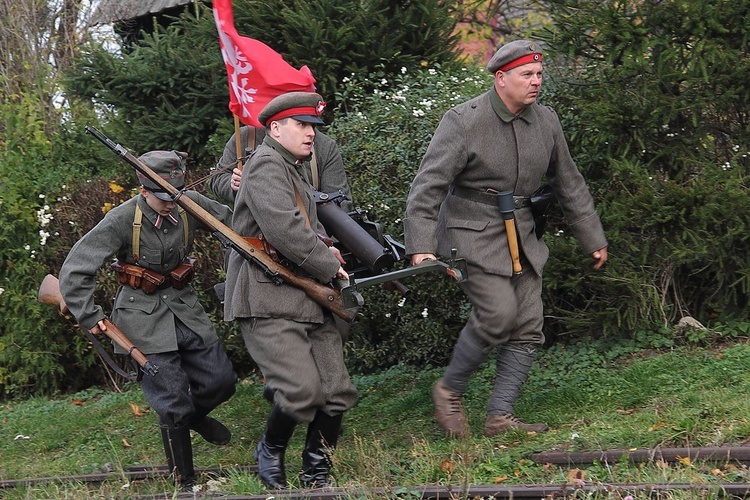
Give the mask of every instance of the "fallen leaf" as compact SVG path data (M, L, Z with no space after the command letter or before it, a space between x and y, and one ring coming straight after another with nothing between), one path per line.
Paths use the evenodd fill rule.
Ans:
M636 410L635 408L630 408L632 409L616 409L616 413L622 414L625 415L629 415L633 414Z
M73 399L72 401L71 399L71 404L79 406L83 406L84 404L84 402L82 400L78 399Z
M131 446L126 439L123 438L122 441L123 446L126 448L130 448Z
M445 459L446 460L442 460L440 464L440 468L442 472L452 474L455 470L455 463L449 460Z
M585 471L577 468L573 468L568 471L567 475L568 483L573 484L579 484L585 480Z
M692 466L692 462L690 457L682 457L678 456L676 457L678 462L685 466Z
M136 404L131 402L132 403L129 403L132 414L137 417L140 417L144 415L144 413L140 406Z
M653 425L648 428L648 432L651 432L664 426L665 424L664 422L660 422L658 423Z
M503 475L505 476L497 477L493 478L492 483L495 484L501 483L506 481L508 479L507 475Z
M717 468L718 469L713 469L711 472L712 475L716 477L721 477L723 478L725 474L724 473L724 472Z

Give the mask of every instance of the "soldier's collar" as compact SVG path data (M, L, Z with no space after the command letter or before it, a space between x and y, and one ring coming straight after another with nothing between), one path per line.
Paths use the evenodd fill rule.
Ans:
M517 115L512 114L500 98L493 86L490 92L490 97L491 105L494 111L504 122L509 123L515 119L520 118L527 122L531 122L533 114L531 110L531 105L527 106Z
M171 222L174 226L178 226L178 221L174 214L177 207L166 218L161 216L161 215L150 207L143 196L139 195L138 203L144 216L154 225L156 229L160 229L164 220Z

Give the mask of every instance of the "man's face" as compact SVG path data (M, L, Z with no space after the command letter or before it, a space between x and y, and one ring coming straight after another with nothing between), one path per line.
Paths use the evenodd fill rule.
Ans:
M298 159L303 159L309 156L312 151L315 134L315 127L309 123L299 121L293 118L288 118L280 121L276 121L271 124L271 128L272 136L288 151Z
M158 198L151 192L143 187L140 188L142 196L145 198L147 204L156 212L163 216L167 216L173 211L176 205L174 201L165 201Z
M536 62L523 65L512 69L505 72L499 71L495 74L495 84L498 94L511 112L517 114L527 106L534 103L538 96L541 87L543 67L541 62Z

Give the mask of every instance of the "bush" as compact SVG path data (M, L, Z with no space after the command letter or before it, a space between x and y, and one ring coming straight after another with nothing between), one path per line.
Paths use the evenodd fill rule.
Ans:
M550 5L555 27L545 37L553 63L545 67L553 81L545 83L544 98L558 109L574 156L594 191L610 243L611 258L607 272L591 276L585 289L580 288L570 256L565 234L551 242L554 257L546 270L550 302L555 310L567 310L567 328L576 331L630 332L659 325L669 327L685 314L705 322L746 318L750 275L748 168L750 91L744 83L750 62L746 31L750 10L747 5L685 0L677 2L633 3L568 0ZM575 319L573 310L588 310L587 314Z

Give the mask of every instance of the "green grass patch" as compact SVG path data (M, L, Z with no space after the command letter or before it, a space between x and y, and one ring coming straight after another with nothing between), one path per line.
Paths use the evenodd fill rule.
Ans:
M593 342L556 346L543 352L532 370L517 405L516 414L524 420L549 423L551 432L536 435L513 431L488 440L482 436L486 403L494 378L494 362L483 367L472 380L465 396L473 437L461 440L444 438L434 422L430 391L442 370L398 366L374 375L354 377L361 396L357 405L344 418L345 431L335 457L335 476L338 486L379 487L434 485L561 483L568 481L570 468L532 462L528 456L541 451L592 451L639 448L743 445L750 435L750 376L744 366L750 355L750 345L742 341L719 348L682 347L660 352ZM50 400L5 401L0 410L0 479L65 476L114 471L115 477L102 484L51 482L0 491L0 496L11 498L75 498L125 496L169 491L172 485L162 480L129 481L115 474L133 466L165 463L155 414L149 409L138 386L133 384L120 394L94 389ZM256 494L265 491L256 477L236 467L253 463L253 449L261 433L270 406L262 397L262 380L251 376L240 382L236 395L213 413L233 431L233 442L226 447L215 447L194 436L195 464L199 467L220 467L228 471L220 478L202 478L202 486L227 494ZM659 482L711 484L723 481L748 482L750 474L745 466L728 463L635 463L624 461L581 466L586 484L617 482ZM291 485L296 484L305 429L298 428L287 451L287 471ZM669 498L682 498L677 492Z

